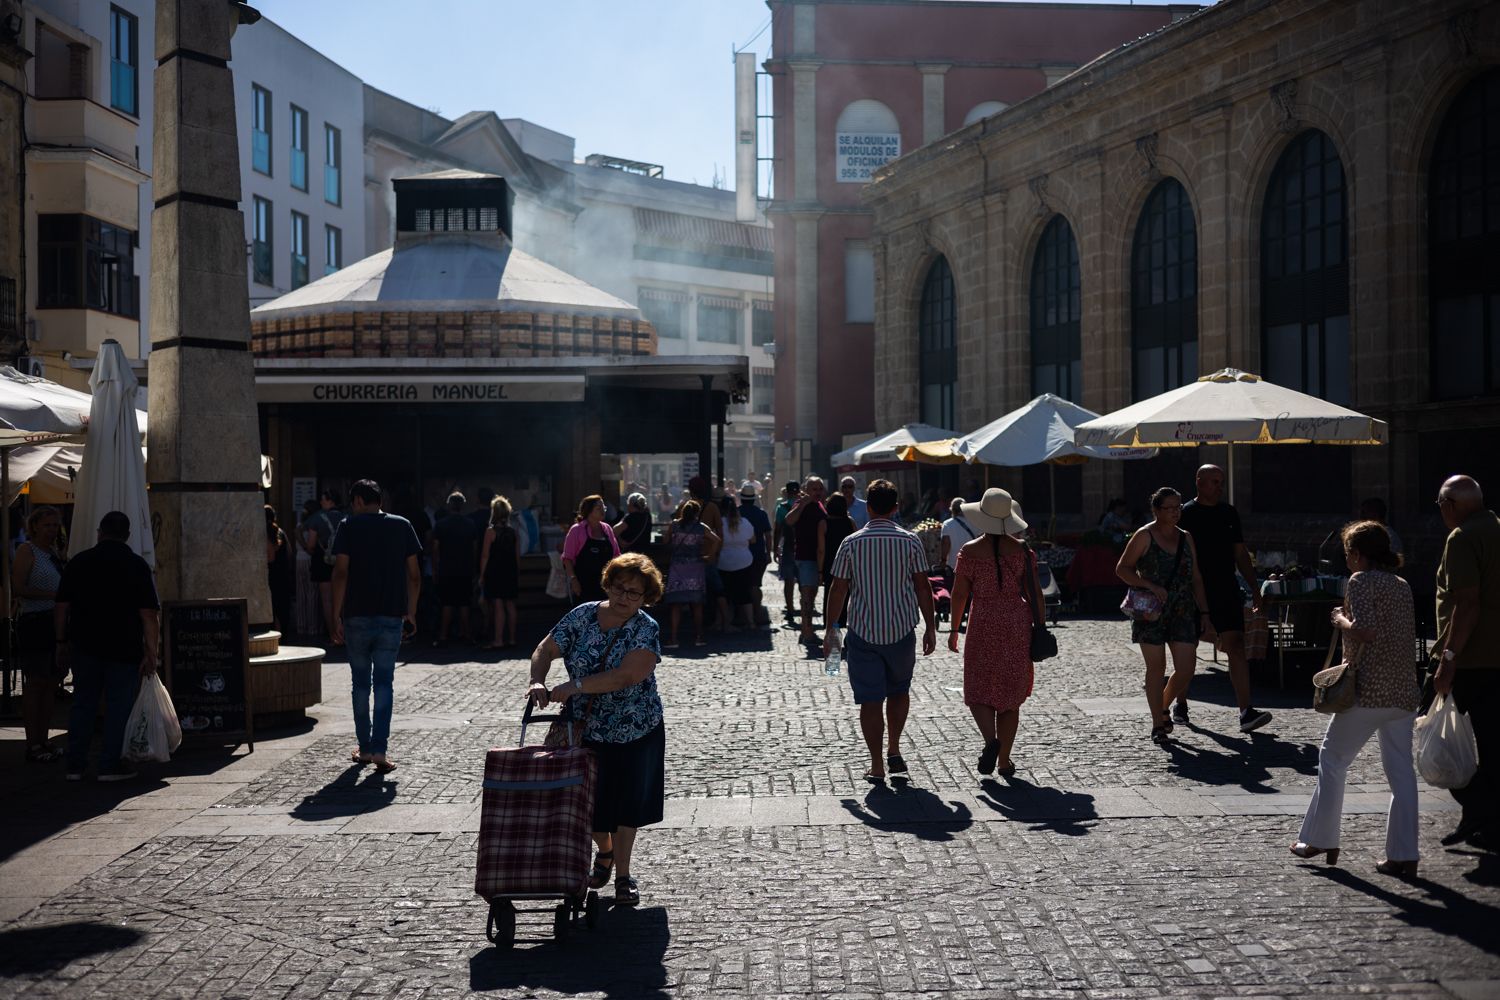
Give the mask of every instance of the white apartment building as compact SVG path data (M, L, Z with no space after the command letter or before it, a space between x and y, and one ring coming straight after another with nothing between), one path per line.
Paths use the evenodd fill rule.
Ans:
M364 89L361 80L270 20L264 19L236 32L232 41L232 61L240 152L242 207L245 216L250 304L253 308L366 256L363 153Z

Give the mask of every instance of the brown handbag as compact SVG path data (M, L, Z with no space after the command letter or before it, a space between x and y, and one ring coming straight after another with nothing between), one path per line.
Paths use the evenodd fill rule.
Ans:
M1342 630L1336 629L1325 659L1324 667L1313 676L1314 693L1313 704L1314 710L1324 714L1340 714L1357 704L1356 665L1346 659L1335 665L1331 665L1342 640Z

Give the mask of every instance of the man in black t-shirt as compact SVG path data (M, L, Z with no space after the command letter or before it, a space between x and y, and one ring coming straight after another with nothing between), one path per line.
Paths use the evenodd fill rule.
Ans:
M1244 644L1244 597L1236 573L1243 578L1250 591L1253 607L1258 610L1262 602L1254 568L1244 541L1238 512L1223 500L1225 473L1215 465L1203 465L1196 473L1196 498L1183 506L1179 526L1192 535L1208 604L1207 617L1220 638L1240 712L1239 731L1248 733L1269 723L1272 715L1251 706L1248 664ZM1185 694L1173 707L1172 720L1186 724L1189 720Z
M100 520L97 545L75 556L65 567L58 588L54 613L58 671L73 670L74 696L69 721L66 778L73 782L83 778L102 690L105 703L105 722L97 781L106 782L126 780L136 776L135 770L121 759L124 736L140 678L156 673L159 626L159 605L150 566L128 546L131 528L127 514L112 510Z
M433 528L431 554L434 582L441 608L439 633L433 645L441 645L448 640L455 608L460 610L460 635L466 639L471 635L469 609L473 602L475 577L477 569L479 535L472 519L461 512L466 498L458 491L447 497L446 513Z
M358 748L350 757L355 763L372 763L384 774L396 768L386 755L392 709L395 662L402 636L414 634L421 576L418 558L422 548L409 520L381 512L381 489L373 480L359 480L351 489L351 516L343 524L334 540L333 605L334 643L347 645L352 678L353 710ZM370 712L372 689L374 706L373 725Z

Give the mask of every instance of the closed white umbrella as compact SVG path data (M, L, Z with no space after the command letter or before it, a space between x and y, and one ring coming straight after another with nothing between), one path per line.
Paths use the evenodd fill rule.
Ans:
M130 547L155 569L155 554L140 431L134 404L138 382L122 349L116 340L104 341L89 379L92 396L87 438L75 486L76 496L70 550L71 557L95 544L97 524L106 513L116 510L126 513L131 523Z
M1228 367L1183 386L1079 425L1074 442L1081 446L1101 446L1113 448L1182 447L1209 444L1324 444L1377 445L1387 443L1388 426L1382 421L1304 393L1267 382L1258 376ZM1230 447L1229 490L1233 500L1233 451Z
M834 455L831 461L835 468L840 470L862 466L894 463L901 460L900 455L903 449L911 445L955 437L953 431L922 423L910 423L894 431L876 437Z

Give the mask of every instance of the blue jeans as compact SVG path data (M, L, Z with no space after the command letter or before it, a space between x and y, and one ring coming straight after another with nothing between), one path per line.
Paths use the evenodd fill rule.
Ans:
M73 652L70 663L74 685L74 697L70 711L67 750L67 771L81 774L86 768L101 692L105 701L104 741L100 756L100 773L106 772L120 765L125 731L138 688L140 664L106 660L80 652Z
M386 754L393 704L393 678L401 637L402 619L397 617L371 616L344 619L344 637L351 669L353 713L359 750L361 754L382 755ZM370 714L372 681L374 710L373 729Z

